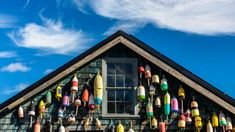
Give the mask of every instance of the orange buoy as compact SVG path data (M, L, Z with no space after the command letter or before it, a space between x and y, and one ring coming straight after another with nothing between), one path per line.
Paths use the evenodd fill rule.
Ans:
M41 128L41 126L39 120L37 120L34 126L34 132L40 132Z
M159 132L166 132L166 124L164 122L160 122L159 125Z
M77 76L75 73L71 82L71 88L72 100L72 104L74 102L75 96L78 90L78 81Z
M20 119L24 118L24 112L22 107L20 106L18 109L18 118L20 118Z
M89 100L89 92L87 88L85 88L82 94L82 100L84 104L84 108L86 105L86 104Z

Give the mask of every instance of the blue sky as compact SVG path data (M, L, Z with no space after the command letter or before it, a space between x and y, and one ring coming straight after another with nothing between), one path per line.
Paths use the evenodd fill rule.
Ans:
M11 97L28 86L73 58L92 46L118 30L123 30L135 36L163 54L213 85L225 93L235 98L235 83L234 79L235 69L235 39L234 35L235 31L235 10L233 6L235 2L227 0L209 0L205 1L201 0L196 1L188 0L171 0L167 1L161 0L141 0L133 2L126 0L101 0L97 1L71 0L66 1L60 0L1 0L0 9L0 86L1 94L0 103Z

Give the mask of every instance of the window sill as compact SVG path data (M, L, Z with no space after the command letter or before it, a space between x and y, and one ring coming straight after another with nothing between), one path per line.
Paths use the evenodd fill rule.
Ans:
M134 119L139 119L140 117L140 115L130 115L116 114L106 114L101 116L103 117L101 118L110 119L131 119L129 118Z

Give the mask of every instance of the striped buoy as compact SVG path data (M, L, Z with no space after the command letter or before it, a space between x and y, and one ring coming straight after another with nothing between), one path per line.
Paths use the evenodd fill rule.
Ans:
M219 122L220 126L222 126L224 130L224 125L225 127L227 124L225 117L222 111L220 111L219 116Z
M181 104L181 109L180 110L181 114L184 112L183 101L185 98L185 92L183 87L182 86L181 84L178 91L178 93L179 99L181 103L180 106Z
M71 82L71 87L70 91L71 89L72 99L72 104L74 102L75 96L78 90L78 81L77 76L75 73Z
M34 101L31 101L29 108L29 110L28 114L30 118L30 123L29 127L31 128L32 126L32 122L33 118L35 115L35 108Z
M166 124L164 122L160 122L159 125L159 132L166 132Z
M163 91L167 91L168 89L168 84L166 79L164 75L163 74L163 78L161 80L161 90Z
M200 115L198 108L198 104L195 100L193 96L193 101L191 103L191 111L192 117L195 117Z
M161 101L159 96L157 96L155 100L155 106L159 108L161 107Z
M34 126L34 132L40 132L41 128L41 126L39 120L37 120Z
M186 117L185 115L186 119L186 123L188 124L191 124L192 122L191 114L190 109L187 109L186 112Z
M119 121L119 123L116 129L116 132L124 132L124 128L122 124L121 125L121 121Z
M41 100L39 104L39 110L41 120L43 116L43 114L46 110L45 109L45 104L43 100Z
M185 114L181 114L178 121L178 128L183 129L186 127L186 119L184 115Z
M64 107L68 107L69 105L69 95L68 97L67 93L63 96L63 100L62 104Z
M172 117L172 118L176 118L178 115L179 110L178 105L178 101L176 97L174 95L173 98L171 100L171 109L172 115L171 113Z
M19 106L18 111L18 118L20 119L24 118L24 112L22 106Z
M151 69L149 65L145 65L145 78L146 78L148 82L148 86L150 86L150 80L152 75L151 74Z
M55 97L59 102L62 98L62 84L58 84L60 85L57 85L55 95Z
M195 127L196 127L198 132L200 132L201 128L202 128L202 124L201 117L200 116L196 116L195 119Z
M142 85L138 86L138 88L137 95L139 100L142 101L145 99L145 89L143 85Z
M231 131L233 126L232 125L232 121L230 117L228 115L226 118L227 125L226 123L226 129L227 131Z
M216 129L219 125L218 117L215 112L214 114L213 112L212 119L212 125L214 129L214 132L216 132Z
M152 128L151 119L153 116L153 108L152 104L150 100L150 97L148 100L148 104L146 108L146 112L150 122L150 130Z
M78 97L74 102L74 104L76 108L75 116L76 114L77 116L79 106L81 106L81 101Z
M95 105L94 98L93 94L90 94L89 99L88 106L89 104L89 109L91 110L95 110Z
M212 123L211 125L210 119L207 124L207 132L213 132Z
M52 95L50 91L49 90L46 94L46 104L49 105L52 103Z
M85 90L84 88L82 95L82 99L84 106L85 108L86 106L86 104L89 100L89 92L87 88L85 86Z
M140 77L138 78L142 79L142 76L144 72L145 71L143 66L140 66L138 69L138 71L140 75Z
M168 116L170 113L170 94L167 92L164 97L164 111L166 118L166 120L168 120Z
M94 85L94 100L97 107L99 109L102 102L103 94L103 80L100 74L98 72L95 78Z

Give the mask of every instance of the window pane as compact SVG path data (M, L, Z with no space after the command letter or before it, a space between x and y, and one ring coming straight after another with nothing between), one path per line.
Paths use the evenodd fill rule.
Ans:
M124 76L122 75L120 76L116 76L116 87L124 87Z
M124 65L125 67L124 66L125 71L125 75L130 76L133 74L133 70L132 67L133 69L132 64L126 64Z
M109 90L107 91L108 101L115 101L115 90Z
M117 63L116 66L116 74L123 75L124 73L124 65L121 63Z
M122 90L116 90L116 101L124 101L124 91Z
M134 83L133 79L134 80L133 78L135 77L131 76L126 76L125 79L125 87L133 87L134 85L133 81Z
M115 102L108 102L108 113L115 113Z
M125 101L133 101L134 96L133 91L134 90L125 90Z
M126 102L125 105L125 113L128 113L133 114L134 112L134 107L133 102Z
M124 103L122 102L116 102L117 110L116 108L117 112L115 113L124 113Z
M115 64L113 63L108 63L107 66L107 73L110 74L115 74Z
M107 77L107 87L115 87L115 76L109 75Z

